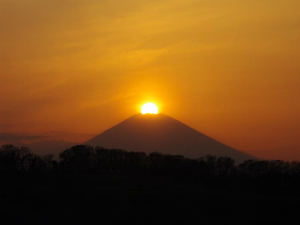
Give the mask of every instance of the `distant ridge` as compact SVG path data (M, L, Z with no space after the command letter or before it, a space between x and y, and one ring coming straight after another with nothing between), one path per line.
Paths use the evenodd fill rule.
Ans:
M47 140L43 141L40 141L25 145L26 146L34 153L40 155L42 155L53 154L55 159L57 159L59 158L59 154L65 150L72 147L73 146L77 145L79 143L66 142L68 141L60 140Z
M211 155L232 157L238 164L248 159L255 159L255 157L242 152L225 145L201 133L179 121L169 116L162 114L136 114L131 117L116 125L93 138L85 143L94 146L100 146L107 148L123 149L129 151L137 151L149 153L156 151L164 154L181 155L191 158L196 158L210 154Z

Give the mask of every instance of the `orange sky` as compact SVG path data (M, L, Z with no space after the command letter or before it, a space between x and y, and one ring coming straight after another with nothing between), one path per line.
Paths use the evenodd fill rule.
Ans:
M157 104L161 112L176 118L199 131L235 148L257 156L271 159L300 160L300 27L299 0L276 1L272 0L101 0L0 0L0 133L38 134L56 131L83 134L67 138L72 141L81 141L90 135L97 134L138 112L143 103L151 101Z

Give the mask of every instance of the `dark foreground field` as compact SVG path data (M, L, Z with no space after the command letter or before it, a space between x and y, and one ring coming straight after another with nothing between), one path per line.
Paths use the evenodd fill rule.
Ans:
M259 187L256 183L242 184L233 180L204 183L187 179L181 179L146 176L104 175L70 174L51 174L29 175L1 176L0 194L1 214L1 221L8 221L2 224L11 224L15 222L22 224L135 224L260 224L264 223L273 224L290 224L294 219L298 219L300 196L296 190L273 189L272 187Z

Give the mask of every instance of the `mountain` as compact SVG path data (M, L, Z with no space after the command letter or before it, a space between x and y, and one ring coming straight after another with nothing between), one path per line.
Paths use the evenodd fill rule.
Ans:
M77 143L68 142L63 140L44 140L46 141L41 141L28 144L25 144L25 146L29 148L31 151L32 152L39 155L43 155L52 154L57 159L59 158L59 154L65 150L73 146L77 145Z
M74 143L62 140L42 140L44 141L39 141L31 143L26 143L19 141L10 141L0 142L0 145L12 145L16 147L28 147L32 153L34 153L41 156L50 154L54 155L54 158L57 159L59 158L59 154L65 150L72 147L73 146L78 145L78 143Z
M136 114L88 141L85 143L94 146L101 146L105 148L124 149L128 151L136 151L150 153L156 151L164 154L181 155L190 158L196 158L210 154L211 155L232 157L238 164L248 159L254 159L255 157L242 152L225 145L195 130L181 122L163 114Z

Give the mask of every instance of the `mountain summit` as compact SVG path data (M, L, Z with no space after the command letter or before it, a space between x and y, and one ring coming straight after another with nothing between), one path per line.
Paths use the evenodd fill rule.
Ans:
M181 155L190 158L196 158L210 154L211 155L232 157L238 164L248 159L254 159L254 157L225 145L215 140L168 116L160 113L161 114L136 114L102 133L85 143L94 146L101 146L105 148L123 149L129 151L136 151L149 153L157 151L164 154Z

